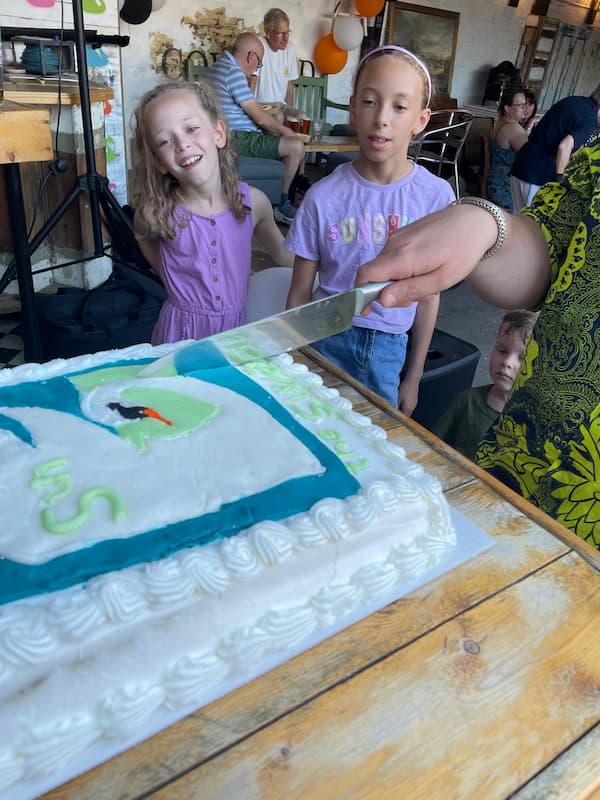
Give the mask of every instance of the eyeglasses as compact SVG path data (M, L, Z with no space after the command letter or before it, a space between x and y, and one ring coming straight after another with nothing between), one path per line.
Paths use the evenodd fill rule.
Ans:
M250 54L254 55L257 61L257 65L256 69L261 69L263 66L263 62L255 51L250 51L249 55Z
M517 104L512 104L511 107L518 108L526 108L528 104L526 103L519 103Z
M291 32L290 30L286 31L274 31L272 32L274 36L277 36L282 38L286 38L290 36Z

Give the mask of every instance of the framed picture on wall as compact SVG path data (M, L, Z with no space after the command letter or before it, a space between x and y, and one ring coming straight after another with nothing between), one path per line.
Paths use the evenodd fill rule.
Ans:
M388 15L384 43L400 45L423 57L429 67L436 91L441 95L450 95L460 13L395 1L388 3Z

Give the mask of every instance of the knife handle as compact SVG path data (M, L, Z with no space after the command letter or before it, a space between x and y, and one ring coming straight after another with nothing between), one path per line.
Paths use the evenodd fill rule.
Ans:
M392 283L392 281L387 281L383 282L379 282L369 283L362 286L355 287L356 295L356 301L355 314L360 313L368 304L377 299L383 289Z

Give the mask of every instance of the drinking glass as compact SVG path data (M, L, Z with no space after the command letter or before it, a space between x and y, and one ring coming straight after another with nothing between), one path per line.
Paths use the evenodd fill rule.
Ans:
M323 119L313 119L311 142L321 142L322 140L324 121Z

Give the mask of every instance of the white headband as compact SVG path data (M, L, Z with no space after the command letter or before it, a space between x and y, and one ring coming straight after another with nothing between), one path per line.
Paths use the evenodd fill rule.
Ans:
M398 52L403 54L416 63L425 75L427 83L427 107L431 101L432 91L432 83L430 74L428 69L423 61L410 51L400 46L390 44L380 46L369 51L365 54L359 62L356 72L354 82L354 91L355 91L360 73L365 64L375 55L384 53L387 51Z

